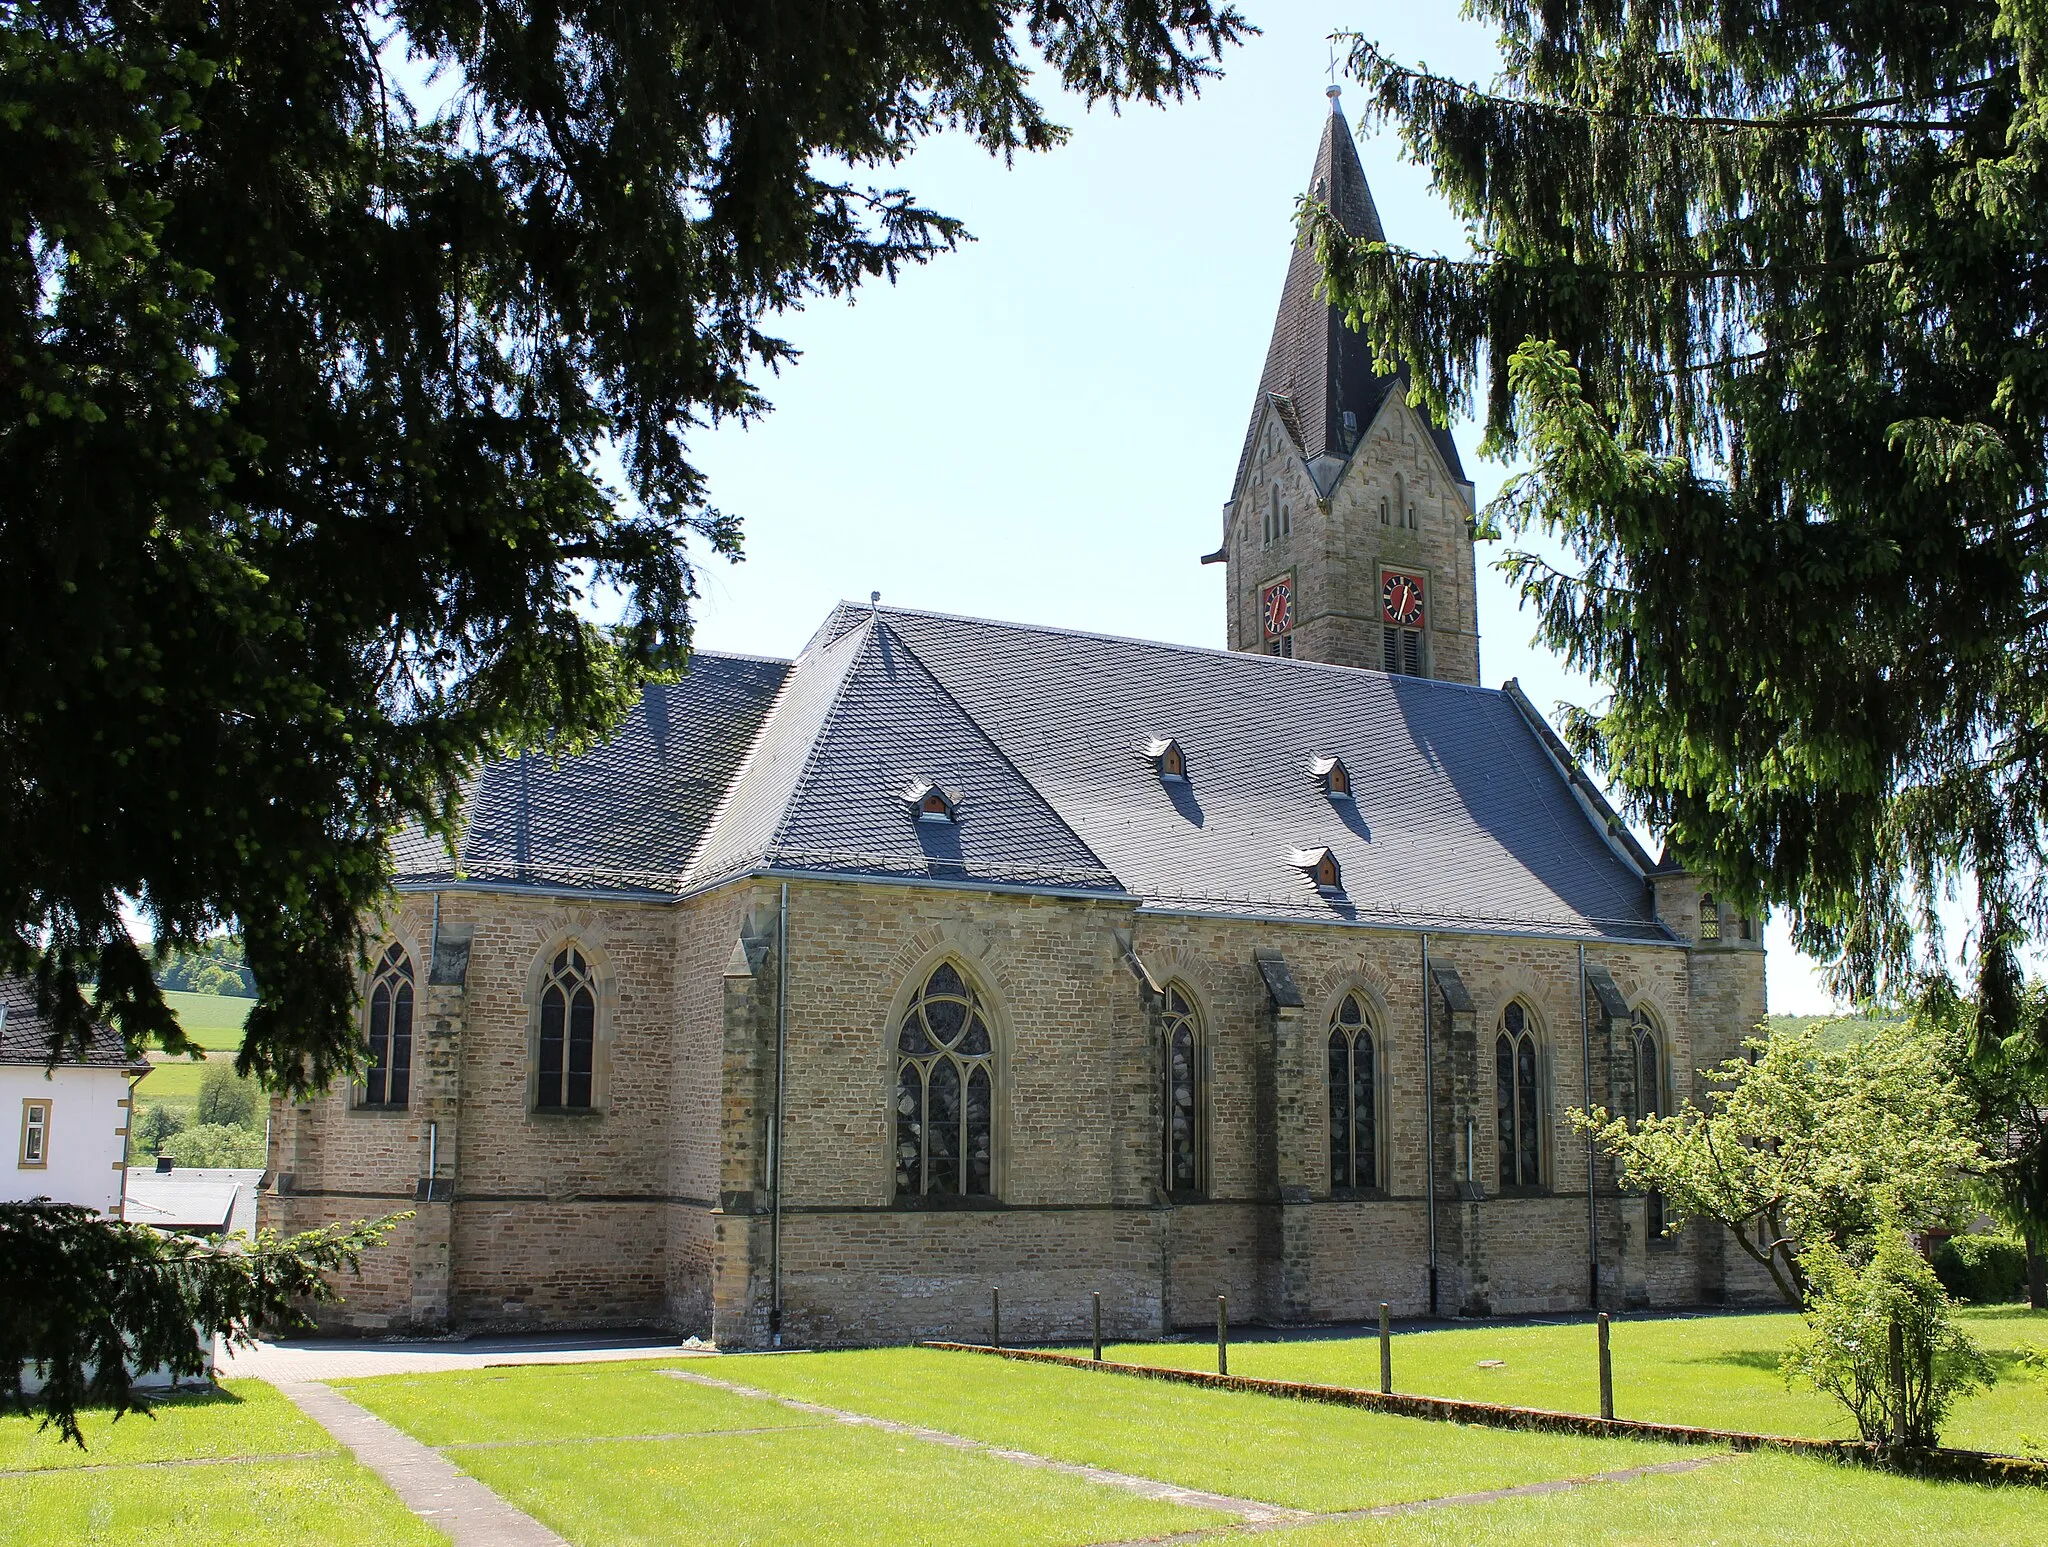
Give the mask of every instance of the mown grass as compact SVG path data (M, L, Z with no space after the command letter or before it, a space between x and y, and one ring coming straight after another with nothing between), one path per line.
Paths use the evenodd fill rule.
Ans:
M1838 1403L1810 1389L1788 1388L1778 1373L1781 1352L1802 1323L1790 1313L1758 1315L1615 1319L1611 1329L1616 1411L1621 1417L1786 1435L1854 1437L1854 1426ZM1598 1413L1597 1332L1591 1321L1564 1325L1493 1326L1396 1335L1393 1346L1395 1391L1582 1413ZM2021 1451L2048 1446L2048 1357L2030 1358L2028 1349L2048 1351L2048 1315L2017 1306L1965 1307L1959 1314L1964 1327L1990 1352L2001 1376L1995 1386L1960 1402L1943 1433L1944 1442L1967 1448ZM1229 1351L1232 1374L1377 1389L1380 1376L1377 1338L1235 1341ZM1109 1359L1182 1368L1214 1369L1212 1344L1123 1344L1104 1350Z
M450 1460L581 1547L662 1542L780 1547L819 1542L918 1547L974 1541L1046 1547L1153 1536L1228 1523L1214 1512L1156 1503L1128 1493L907 1437L855 1427L661 1375L657 1364L609 1364L576 1368L553 1366L342 1382L351 1398L427 1443L446 1447Z
M1437 1509L1364 1522L1316 1525L1285 1533L1289 1547L1594 1547L1852 1547L1880 1544L1917 1547L2015 1547L2048 1538L2048 1492L2031 1488L1938 1484L1794 1457L1759 1454L1722 1459L1689 1474L1656 1476L1486 1504Z
M246 1018L255 1001L247 998L166 990L164 997L187 1035L209 1050L235 1050L240 1047Z
M88 1450L64 1444L29 1416L0 1416L0 1544L150 1544L154 1547L208 1547L226 1541L241 1547L299 1547L303 1544L346 1542L367 1547L427 1547L447 1540L408 1512L382 1483L273 1389L257 1381L234 1381L215 1393L166 1399L152 1417L131 1414L117 1422L101 1411L83 1415ZM166 1466L158 1463L201 1458L224 1462L218 1465ZM302 1459L259 1459L312 1451Z
M1129 1377L922 1349L720 1359L715 1374L737 1383L931 1427L1064 1460L1109 1468L1191 1487L1318 1511L1352 1509L1646 1464L1683 1454L1668 1446L1446 1425L1262 1396L1168 1385Z

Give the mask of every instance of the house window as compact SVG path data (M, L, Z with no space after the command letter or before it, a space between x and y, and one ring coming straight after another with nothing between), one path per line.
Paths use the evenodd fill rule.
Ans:
M1637 1120L1664 1115L1667 1105L1668 1060L1654 1021L1646 1008L1638 1006L1632 1013L1631 1028L1636 1060L1635 1116ZM1645 1195L1646 1241L1653 1246L1664 1238L1665 1228L1664 1200L1660 1192L1652 1190Z
M23 1169L42 1169L47 1167L48 1135L52 1103L42 1098L30 1098L23 1101L21 1135L18 1166Z
M1719 942L1721 936L1721 922L1719 906L1713 894L1703 894L1700 907L1699 940Z
M414 1006L414 975L409 956L402 945L393 942L385 951L372 981L368 1002L368 1033L370 1060L363 1086L362 1104L369 1106L405 1107L408 1102Z
M1174 1195L1194 1195L1202 1190L1200 1030L1197 1012L1188 993L1179 984L1169 984L1165 992L1165 1091L1163 1160L1167 1191Z
M1498 1178L1503 1188L1527 1188L1542 1185L1538 1060L1533 1026L1528 1011L1520 1001L1512 1001L1504 1010L1496 1044L1496 1079Z
M1333 1189L1375 1188L1380 1185L1377 1158L1375 1041L1367 1008L1358 992L1347 993L1332 1019L1328 1042L1328 1087L1331 1185Z
M958 968L944 962L932 971L905 1011L897 1036L895 1184L897 1197L992 1197L992 1145L994 1048L986 1011Z
M584 1111L592 1108L597 995L589 966L575 947L564 947L552 961L541 995L536 1108L554 1111Z

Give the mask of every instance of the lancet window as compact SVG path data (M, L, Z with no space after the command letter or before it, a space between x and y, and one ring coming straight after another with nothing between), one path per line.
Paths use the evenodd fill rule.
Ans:
M1331 1187L1335 1189L1373 1188L1381 1185L1378 1158L1376 1045L1370 1014L1361 995L1353 991L1343 998L1332 1019L1327 1043Z
M1189 995L1180 984L1169 984L1165 991L1165 1070L1163 1160L1167 1191L1174 1194L1196 1194L1203 1186L1202 1143L1201 1037L1198 1013Z
M589 1110L593 1104L594 1064L597 997L591 969L574 946L561 949L552 961L541 995L535 1107L544 1110Z
M1521 1001L1511 1001L1503 1012L1495 1050L1498 1174L1501 1187L1533 1187L1541 1184L1541 1137L1538 1052L1532 1019Z

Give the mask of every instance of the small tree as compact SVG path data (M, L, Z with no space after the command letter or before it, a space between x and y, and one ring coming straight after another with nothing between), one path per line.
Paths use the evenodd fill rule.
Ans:
M305 1330L313 1324L302 1305L340 1300L330 1276L359 1269L361 1256L409 1214L332 1226L282 1239L269 1232L225 1242L199 1241L100 1216L86 1208L39 1200L0 1207L0 1338L0 1406L35 1412L82 1448L77 1410L87 1405L111 1405L117 1417L149 1405L131 1383L136 1374L162 1368L179 1377L200 1377L208 1371L215 1337L244 1345L265 1329ZM32 1397L24 1388L24 1376L33 1369L44 1384Z
M248 1126L201 1123L178 1132L162 1142L157 1153L172 1160L177 1166L199 1168L261 1168L267 1163L266 1136L262 1130Z
M138 1154L152 1157L158 1154L165 1143L186 1128L185 1120L176 1110L161 1103L157 1103L145 1108L134 1130L135 1145Z
M1722 1224L1743 1251L1765 1268L1788 1305L1801 1306L1807 1291L1803 1254L1822 1241L1842 1250L1873 1237L1888 1218L1914 1230L1956 1222L1982 1157L1937 1032L1913 1022L1883 1027L1870 1037L1840 1050L1823 1047L1814 1029L1745 1043L1749 1054L1702 1073L1713 1085L1704 1108L1688 1101L1674 1114L1633 1124L1599 1109L1572 1119L1622 1162L1630 1185L1662 1193L1671 1221L1708 1220Z
M1988 1359L1951 1321L1951 1304L1931 1269L1897 1223L1886 1223L1863 1251L1854 1254L1823 1238L1800 1255L1810 1297L1806 1309L1807 1331L1794 1341L1781 1367L1788 1382L1801 1377L1848 1407L1864 1440L1886 1445L1929 1448L1937 1443L1939 1427L1956 1399L1986 1384L1992 1373Z

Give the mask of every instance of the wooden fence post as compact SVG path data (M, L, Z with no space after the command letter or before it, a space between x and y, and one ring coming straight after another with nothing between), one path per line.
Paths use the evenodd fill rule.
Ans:
M992 1287L991 1328L991 1346L997 1348L1002 1347L1000 1319L1000 1287Z
M1101 1363L1103 1338L1102 1333L1102 1320L1101 1297L1100 1292L1094 1292L1092 1297L1093 1327L1093 1360Z
M1227 1340L1227 1305L1225 1296L1219 1295L1217 1299L1216 1328L1217 1358L1218 1375L1228 1375Z
M1389 1303L1381 1302L1379 1309L1380 1386L1382 1394L1392 1394L1390 1311Z
M1615 1416L1612 1375L1610 1340L1610 1324L1608 1314L1603 1312L1598 1316L1598 1354L1600 1397L1600 1414L1603 1419L1612 1420Z

